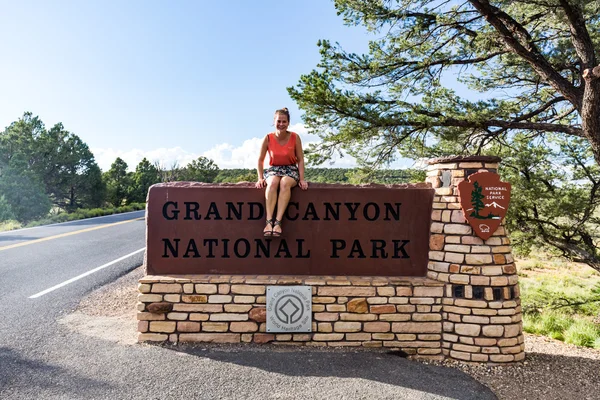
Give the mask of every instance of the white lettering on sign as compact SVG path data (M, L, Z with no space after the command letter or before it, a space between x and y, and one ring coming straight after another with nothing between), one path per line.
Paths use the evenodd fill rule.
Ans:
M494 200L504 200L505 198L505 193L502 193L508 191L508 187L503 187L492 186L488 187L485 187L485 190L489 192L486 197L487 199Z

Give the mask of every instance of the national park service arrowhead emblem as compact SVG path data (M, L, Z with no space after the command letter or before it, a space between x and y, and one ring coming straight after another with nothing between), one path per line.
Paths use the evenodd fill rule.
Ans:
M497 230L506 214L510 200L511 186L508 182L501 182L498 174L490 172L479 172L469 176L467 181L460 182L458 187L462 209L465 217L477 236L486 241Z

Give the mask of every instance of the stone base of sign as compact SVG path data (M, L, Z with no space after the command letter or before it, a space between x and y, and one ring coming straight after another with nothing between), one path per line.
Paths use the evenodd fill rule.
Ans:
M303 345L308 346L354 346L396 348L416 357L440 360L444 358L442 345L443 325L442 321L444 284L427 278L370 277L252 276L182 275L176 276L146 276L139 281L138 326L140 341L239 343L244 342ZM266 287L270 285L307 285L312 287L313 320L311 333L275 334L266 333Z
M509 363L523 360L525 356L522 328L522 315L517 273L508 236L503 224L485 241L475 235L472 228L465 219L461 205L458 184L472 174L485 171L497 172L499 157L472 156L468 157L450 157L431 161L427 173L427 181L436 190L433 205L428 272L427 277L446 284L443 302L443 337L442 344L443 354L449 358L472 362Z

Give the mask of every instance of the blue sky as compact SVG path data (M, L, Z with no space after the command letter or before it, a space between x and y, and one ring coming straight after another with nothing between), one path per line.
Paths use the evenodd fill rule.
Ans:
M297 83L301 74L309 73L319 61L317 41L323 39L338 41L351 51L365 51L369 37L361 28L344 26L342 18L337 16L332 0L229 1L84 1L0 0L2 15L0 50L0 130L29 110L40 117L48 127L62 121L66 129L78 135L89 145L102 169L106 170L118 155L124 158L132 169L143 156L169 166L176 160L181 166L201 155L211 157L221 168L254 167L261 138L272 129L273 110L287 106L292 114L292 128L302 135L305 131L301 123L300 113L285 89ZM345 158L332 166L352 167L352 160ZM305 143L316 141L316 137L302 136Z

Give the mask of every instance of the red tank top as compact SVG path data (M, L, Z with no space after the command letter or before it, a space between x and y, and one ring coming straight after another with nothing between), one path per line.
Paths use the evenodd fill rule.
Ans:
M295 150L296 146L296 133L290 132L288 141L283 145L279 144L274 133L268 133L268 152L270 157L269 165L274 166L279 166L294 165L297 163L297 159Z

